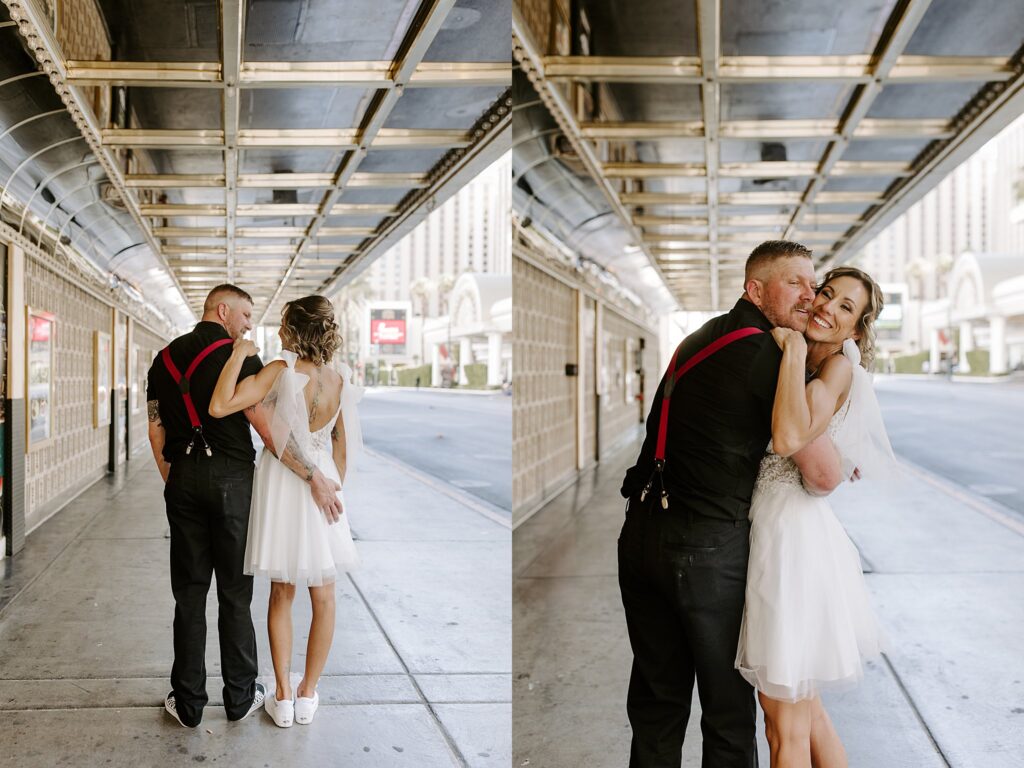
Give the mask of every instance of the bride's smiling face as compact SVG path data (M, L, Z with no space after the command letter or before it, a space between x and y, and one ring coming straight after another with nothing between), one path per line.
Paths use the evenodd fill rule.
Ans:
M861 334L858 325L869 300L867 289L861 281L851 276L841 276L835 278L822 287L812 305L810 320L807 325L806 336L811 341L839 343L849 338L857 340Z

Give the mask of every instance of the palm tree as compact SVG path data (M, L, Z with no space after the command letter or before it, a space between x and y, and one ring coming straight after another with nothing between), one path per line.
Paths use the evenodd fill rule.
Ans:
M410 286L410 295L414 300L419 299L420 309L419 313L421 317L425 317L427 313L427 309L429 298L434 292L436 288L433 282L425 277L418 277Z
M336 298L336 310L345 346L344 351L344 358L353 368L358 357L360 344L359 331L366 310L364 305L375 298L375 292L365 272L343 287Z
M450 313L450 308L448 304L451 292L457 279L451 274L443 274L438 278L437 287L437 291L442 314L446 314Z

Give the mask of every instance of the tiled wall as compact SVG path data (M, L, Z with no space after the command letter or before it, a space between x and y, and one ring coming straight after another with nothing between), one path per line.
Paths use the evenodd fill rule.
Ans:
M641 416L641 406L634 396L638 389L635 373L635 359L627 359L627 339L631 341L632 358L639 346L639 338L645 338L645 348L642 360L646 375L646 388L643 417L650 408L650 399L659 382L660 375L657 357L658 341L655 335L611 309L606 308L603 313L602 324L603 361L606 372L607 390L601 401L601 415L600 419L601 437L600 446L603 455L636 436ZM627 400L627 382L632 377L634 382Z
M164 341L144 327L136 323L133 330L134 342L138 347L138 356L135 373L129 372L129 385L134 379L137 390L137 411L131 413L132 425L131 429L130 446L133 457L141 452L142 457L147 456L149 451L148 434L148 421L146 407L146 379L149 368L155 355L166 345Z
M52 313L56 316L54 367L53 439L31 450L26 457L26 520L29 528L38 523L43 515L51 511L54 504L104 473L108 462L108 426L94 427L93 414L94 387L93 350L95 330L110 332L112 312L111 307L28 257L25 263L25 296L28 307ZM146 420L144 395L142 391L141 411L133 415L132 429L137 445L146 440ZM155 350L163 346L157 336L137 324L136 338L141 348Z
M59 19L57 37L65 59L89 61L110 61L111 51L106 32L105 24L97 4L96 0L59 0ZM94 112L100 121L104 126L110 111L110 87L85 86L81 88Z
M597 428L596 350L594 341L596 330L596 301L588 296L584 296L581 316L583 353L580 375L582 379L582 388L584 400L584 414L585 422L582 436L583 448L583 465L588 466L597 460Z
M526 24L536 43L542 47L542 53L569 55L569 26L570 4L569 0L513 0L521 11Z
M513 512L528 509L576 471L575 379L565 375L565 365L576 361L577 330L575 290L519 258L513 258Z
M577 473L577 441L582 440L582 466L589 466L600 457L640 435L641 404L626 393L629 377L634 379L633 393L639 390L634 374L635 358L627 361L627 337L636 351L641 337L646 341L643 363L647 378L646 410L659 378L656 334L630 320L610 306L580 292L570 278L559 279L516 255L513 260L514 375L513 426L513 517L518 520L564 485ZM565 365L580 360L579 379L565 375ZM580 431L577 419L578 384L583 400L583 427ZM597 394L599 386L603 391L598 415ZM601 313L599 335L596 314ZM581 344L582 357L576 352ZM582 308L577 304L582 295Z

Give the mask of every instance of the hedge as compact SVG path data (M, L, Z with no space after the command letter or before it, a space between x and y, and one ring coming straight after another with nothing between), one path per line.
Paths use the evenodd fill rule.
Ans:
M966 355L971 375L988 375L990 370L989 350L981 349L975 349L967 352Z
M415 387L417 377L421 378L420 386L430 386L431 382L432 367L429 364L416 367L403 368L397 370L398 386L409 387Z
M900 374L919 374L923 372L923 364L929 360L930 353L927 350L913 355L898 356L894 358L895 373Z
M465 371L469 387L478 388L482 388L486 386L487 382L487 363L475 363L465 365Z

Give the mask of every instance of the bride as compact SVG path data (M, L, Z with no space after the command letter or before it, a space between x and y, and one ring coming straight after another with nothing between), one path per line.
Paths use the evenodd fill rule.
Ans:
M866 479L880 476L894 461L867 370L873 357L873 324L882 306L882 292L868 274L848 266L829 271L813 303L806 334L779 327L772 332L783 353L772 419L773 440L761 465L750 508L751 532L745 605L735 666L757 690L765 716L772 768L846 767L845 750L820 700L819 691L854 683L862 677L862 658L878 655L884 647L881 632L871 606L857 551L825 499L811 495L802 487L799 470L789 457L825 432L831 437L845 476L861 472Z
M285 450L302 462L310 476L317 468L340 487L344 482L348 460L361 443L356 405L359 394L347 366L341 364L341 376L328 366L341 342L330 301L315 294L285 304L280 329L282 359L270 362L257 374L237 382L243 361L258 351L252 340L238 339L219 378L210 405L210 414L219 418L261 403L268 417L272 445L261 455L255 473L245 558L245 573L270 577L271 589L268 610L268 630L277 691L265 698L265 708L279 727L310 723L320 701L316 689L332 643L335 623L335 579L339 573L355 568L359 560L344 513L334 523L315 504L309 487L278 458ZM291 607L297 585L308 586L313 609L303 677L293 695L289 676L292 646Z

